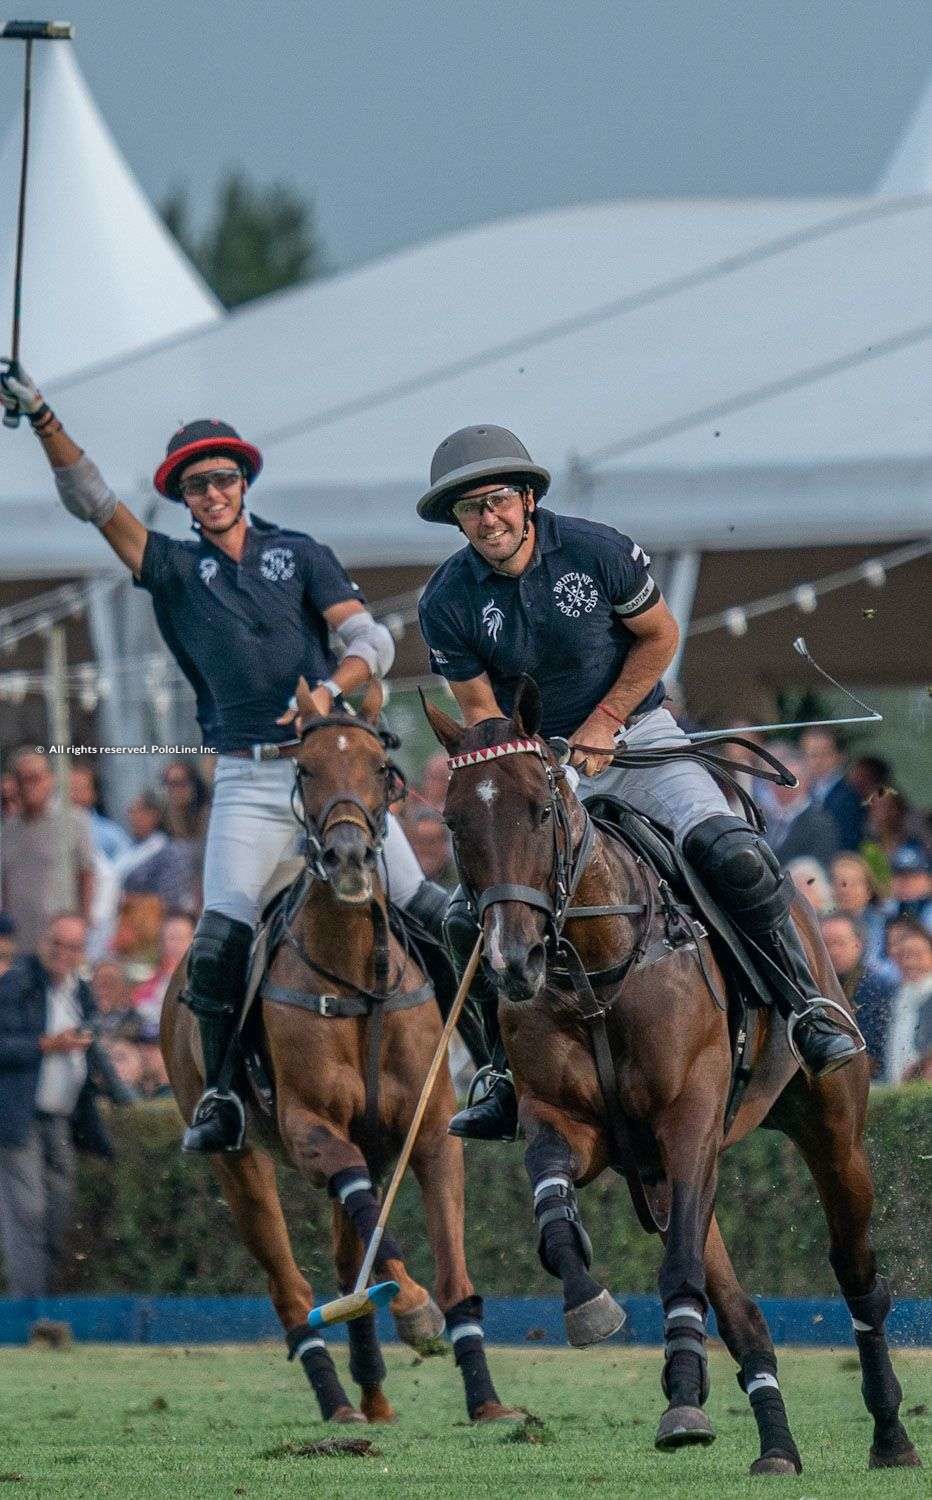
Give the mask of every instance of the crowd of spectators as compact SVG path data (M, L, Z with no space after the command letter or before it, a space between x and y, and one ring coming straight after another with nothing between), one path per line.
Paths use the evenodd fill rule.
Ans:
M107 816L95 768L83 759L69 768L69 803L62 814L50 756L30 747L13 756L0 781L0 1089L0 1224L10 1287L29 1294L52 1283L72 1186L74 1145L107 1154L110 1143L93 1101L100 1092L119 1102L156 1098L170 1091L158 1044L160 1013L168 982L191 941L201 902L200 873L210 802L210 761L171 760L128 807L125 822ZM796 744L768 744L798 778L793 789L757 781L747 784L764 809L770 846L818 913L828 952L866 1038L874 1079L885 1084L932 1077L932 883L928 819L896 788L891 767L876 756L850 760L830 729L809 729ZM457 880L452 845L442 814L448 776L445 754L436 753L396 809L427 876L452 890Z

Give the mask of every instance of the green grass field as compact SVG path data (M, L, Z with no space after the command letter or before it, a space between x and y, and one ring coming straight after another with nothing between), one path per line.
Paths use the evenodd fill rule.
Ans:
M450 1357L421 1361L400 1346L387 1350L388 1390L400 1416L391 1427L333 1427L322 1424L301 1371L287 1364L280 1347L134 1348L80 1346L68 1351L4 1350L0 1356L0 1480L17 1497L148 1497L299 1496L468 1496L486 1500L514 1495L618 1494L724 1500L774 1489L791 1500L809 1497L916 1496L929 1493L928 1471L866 1472L871 1427L859 1397L859 1378L849 1352L786 1352L780 1364L790 1415L806 1466L799 1479L749 1479L746 1468L757 1453L755 1427L727 1357L715 1351L709 1410L719 1434L714 1446L662 1456L652 1446L661 1405L658 1351L617 1347L585 1352L527 1348L491 1350L491 1363L502 1397L539 1417L543 1426L473 1428L466 1422L460 1384ZM932 1352L902 1351L894 1357L904 1389L910 1434L931 1462L929 1401ZM303 1456L301 1444L360 1437L373 1441L368 1456ZM346 1351L337 1349L337 1364L345 1373Z

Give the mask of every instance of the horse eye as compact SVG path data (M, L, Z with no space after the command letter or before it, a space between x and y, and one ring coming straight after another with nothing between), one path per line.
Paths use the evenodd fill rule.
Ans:
M542 824L548 821L552 815L553 808L549 803L541 811L540 818L541 825Z

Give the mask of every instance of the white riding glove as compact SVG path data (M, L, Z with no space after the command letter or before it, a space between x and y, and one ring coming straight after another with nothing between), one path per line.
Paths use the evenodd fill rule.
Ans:
M45 404L43 397L31 379L20 366L16 366L16 374L11 370L9 361L4 361L7 367L0 374L0 402L8 413L25 416L31 420L39 413Z

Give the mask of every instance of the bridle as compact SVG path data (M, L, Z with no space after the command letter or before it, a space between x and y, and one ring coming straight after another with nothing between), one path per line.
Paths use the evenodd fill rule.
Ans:
M331 831L342 823L358 827L366 837L366 859L373 864L382 850L387 828L387 817L390 804L406 796L407 786L404 774L396 763L386 757L378 769L385 779L381 803L374 813L353 792L345 791L330 797L318 813L310 814L301 785L312 773L296 759L294 785L292 791L292 810L305 835L304 859L309 872L319 880L329 882L332 874L324 860L326 839ZM400 741L390 731L349 713L335 713L313 718L301 727L298 743L302 744L312 734L325 727L362 730L377 740L383 749L396 749ZM338 807L345 809L338 816L333 815Z

